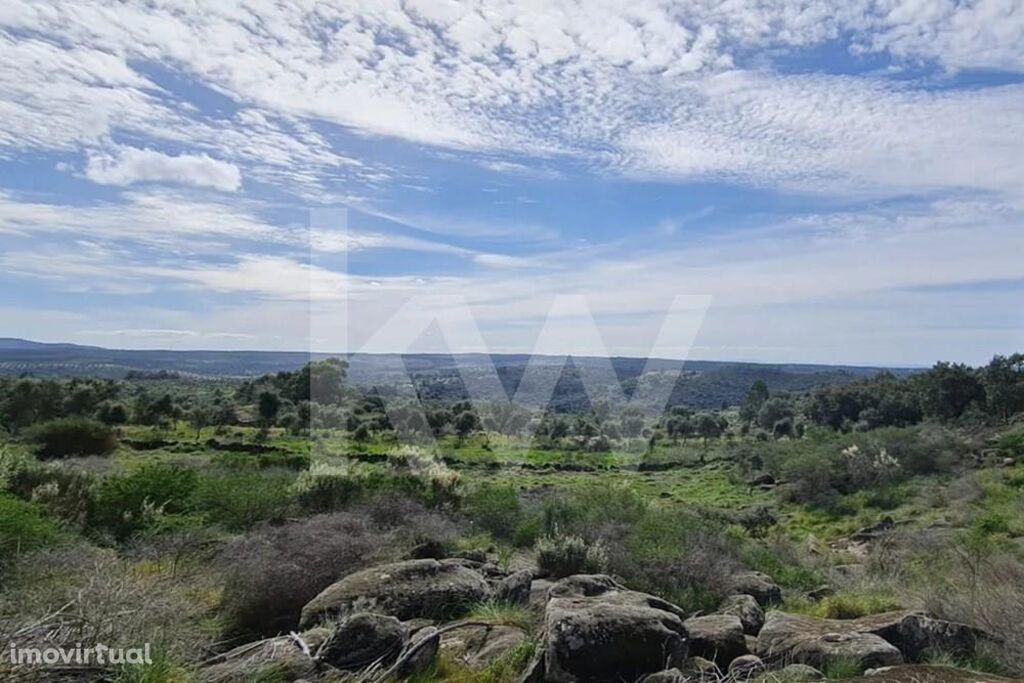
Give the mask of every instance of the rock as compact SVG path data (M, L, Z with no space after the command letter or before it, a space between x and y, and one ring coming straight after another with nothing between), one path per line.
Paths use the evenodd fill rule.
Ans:
M493 600L510 604L526 604L530 601L533 573L528 570L521 570L503 578L493 586Z
M674 668L650 674L640 679L639 683L690 683L692 677L683 673L680 669Z
M757 640L756 636L746 635L744 636L745 640L748 653L757 651Z
M775 606L783 601L782 589L768 576L760 572L747 572L732 576L732 589L734 593L751 595L763 607Z
M926 665L903 665L877 669L867 672L863 677L852 679L846 683L1012 683L1019 680L944 666Z
M849 622L850 626L856 630L877 635L898 648L908 660L918 660L930 651L939 652L953 656L969 657L974 654L977 642L985 637L984 632L966 625L932 618L922 612L908 611L896 611L862 617Z
M804 664L791 664L779 670L763 674L756 679L756 683L807 683L824 680L825 676L822 672L815 668Z
M747 484L752 487L756 487L765 486L774 487L777 483L774 477L769 473L763 473L753 477L747 481Z
M316 657L337 669L351 671L359 670L377 661L386 666L394 662L407 640L406 630L397 618L369 613L360 613L351 616L341 623L316 651Z
M546 579L536 579L531 582L530 594L528 601L528 606L539 612L543 612L547 602L549 590L555 583Z
M512 626L500 625L484 625L470 624L463 627L447 631L441 635L440 649L469 669L474 671L486 668L507 653L528 640L526 633L521 629Z
M281 636L243 645L217 657L216 662L207 666L199 672L198 680L204 683L245 683L274 675L289 681L305 678L315 679L317 674L315 661L303 652L298 642L290 636ZM333 631L330 627L320 627L302 633L300 636L314 654Z
M848 622L815 618L778 612L770 612L758 637L758 655L768 662L782 661L807 664L821 669L840 661L856 660L861 671L870 668L903 664L903 657L898 649L878 635L858 629Z
M428 669L436 656L440 645L440 633L437 628L431 626L420 630L411 638L406 646L398 656L393 668L396 676L400 679L404 679L415 676L424 672Z
M807 592L807 598L813 601L818 601L835 594L835 590L830 586L824 585Z
M683 673L690 678L700 681L717 681L724 677L721 670L714 662L699 656L694 656L687 660L682 668Z
M578 576L565 579L551 587L545 615L544 637L542 642L543 680L549 683L617 683L621 681L635 681L645 675L682 665L688 654L688 637L683 621L685 615L678 607L653 596L624 589L607 576Z
M549 600L554 597L588 597L600 595L612 591L622 591L626 590L623 586L609 576L601 574L585 575L580 574L567 577L556 582L549 588L548 595Z
M446 561L424 560L410 560L377 566L347 575L321 592L303 608L300 623L304 627L363 611L371 611L404 620L416 618L445 619L457 614L472 605L490 598L490 589L481 575L470 569Z
M766 667L763 661L755 655L747 654L733 659L728 668L728 673L733 679L746 680L764 671Z
M447 558L447 552L443 544L439 541L430 540L420 544L414 547L408 554L408 559L436 559L438 560Z
M746 594L738 594L727 597L718 609L719 613L733 615L739 618L745 634L756 635L764 625L764 613L761 607L753 596Z
M684 624L689 635L690 643L689 647L691 655L699 656L715 662L723 669L727 668L732 660L748 653L742 624L738 616L723 614L714 614L687 619Z
M891 516L885 516L878 523L862 528L850 536L851 540L860 542L873 540L882 534L895 528L895 522Z
M467 560L481 564L486 563L488 559L486 551L479 549L458 551L451 556L454 558L458 558Z

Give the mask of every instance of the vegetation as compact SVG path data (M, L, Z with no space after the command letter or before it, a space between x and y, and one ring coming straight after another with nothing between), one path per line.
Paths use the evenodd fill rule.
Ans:
M925 608L938 616L1002 634L971 665L1010 674L1024 672L1024 643L1017 627L1024 616L1024 560L1019 539L1024 538L1024 371L1019 353L976 368L946 363L908 376L886 373L788 391L756 378L728 406L673 402L663 413L604 401L557 400L543 409L516 402L472 401L450 388L425 391L419 401L350 384L346 362L326 360L248 380L196 379L174 373L135 375L124 380L0 378L0 586L0 631L13 633L36 624L56 642L127 642L130 628L159 645L159 661L147 668L118 671L116 680L190 680L200 662L233 645L296 630L302 606L342 575L378 562L449 553L486 558L506 568L527 564L551 579L579 573L608 573L629 587L663 597L690 613L714 611L730 591L729 577L744 570L762 571L787 591L783 609L818 617L848 619L898 608ZM528 642L479 672L442 655L422 680L515 680L534 650ZM534 631L537 616L523 607L491 602L475 606L468 618ZM71 632L46 621L66 603L85 629ZM147 614L116 619L132 595L147 605ZM857 666L839 661L824 673L847 678ZM417 381L428 389L445 376L436 372ZM101 589L86 600L83 585Z

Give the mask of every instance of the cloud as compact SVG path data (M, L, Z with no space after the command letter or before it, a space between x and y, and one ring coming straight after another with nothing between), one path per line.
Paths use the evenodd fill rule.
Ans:
M183 154L175 156L148 149L140 149L132 147L120 147L112 153L94 153L89 155L85 173L86 177L99 184L124 186L147 182L158 182L207 187L227 192L237 191L241 186L241 173L238 166L212 158L205 154L199 155Z

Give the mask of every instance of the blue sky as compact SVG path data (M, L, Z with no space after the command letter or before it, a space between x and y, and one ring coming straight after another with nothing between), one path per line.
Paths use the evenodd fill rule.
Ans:
M1024 347L1024 9L1018 0L908 0L679 2L371 1L218 4L10 0L0 8L0 335L118 347L521 352L678 356L759 361L924 365L940 358L977 362Z

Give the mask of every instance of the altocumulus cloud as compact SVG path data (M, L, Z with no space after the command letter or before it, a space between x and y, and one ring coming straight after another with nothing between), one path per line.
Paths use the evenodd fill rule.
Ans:
M237 191L241 186L241 174L239 168L233 164L215 159L205 154L184 154L173 156L150 149L140 149L132 147L122 147L111 153L95 153L89 155L85 171L86 176L92 181L100 184L124 186L142 182L168 182L201 187L208 187L227 192Z

